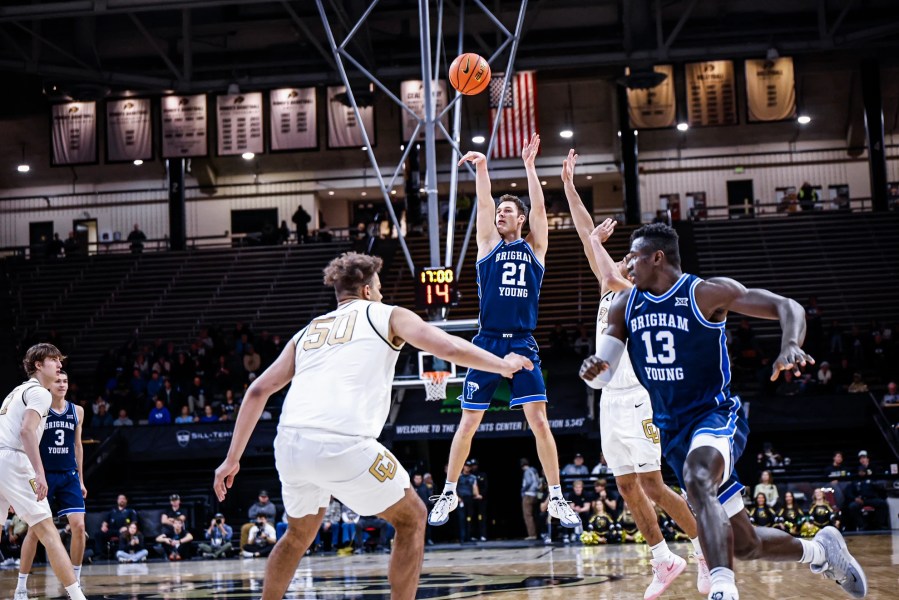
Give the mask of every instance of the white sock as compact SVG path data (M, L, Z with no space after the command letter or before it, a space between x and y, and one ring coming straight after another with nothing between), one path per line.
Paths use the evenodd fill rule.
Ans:
M79 584L77 582L65 588L71 600L87 600Z
M443 493L445 494L450 493L455 494L456 490L456 482L453 482L447 481L444 486Z
M80 584L81 571L82 567L81 565L74 566L73 564L73 567L77 582Z
M807 564L822 565L825 561L825 552L823 547L820 543L813 540L800 539L798 540L801 542L803 551L802 556L799 561L800 563Z
M19 573L16 591L27 591L27 580L30 574L24 573Z
M725 567L716 567L710 571L711 590L720 590L723 588L727 590L734 589L736 588L735 581L735 575L733 571Z
M698 537L694 538L690 539L694 549L694 555L698 558L702 557L703 555L701 546L700 541Z
M564 498L561 490L561 485L553 485L549 487L550 498Z
M657 544L650 547L653 559L657 562L669 562L671 558L672 554L666 542L663 540Z

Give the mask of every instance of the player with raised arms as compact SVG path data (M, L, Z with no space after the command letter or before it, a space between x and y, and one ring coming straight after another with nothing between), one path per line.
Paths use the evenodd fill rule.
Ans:
M222 502L240 468L239 462L270 395L289 384L273 448L289 529L276 544L266 563L262 600L281 600L286 592L300 560L316 536L332 495L359 515L377 515L395 526L396 532L388 572L392 599L411 600L415 597L424 553L426 508L411 484L407 471L377 439L388 417L396 360L406 341L443 359L510 378L517 370L534 368L529 359L510 353L503 359L428 324L409 310L381 303L380 258L348 252L331 261L324 271L324 283L336 289L337 309L314 319L291 339L275 362L249 386L238 416L227 457L215 472L214 491Z
M511 407L523 409L528 423L535 436L538 455L550 490L548 512L566 527L575 528L582 523L562 495L557 448L546 414L547 397L536 342L532 335L537 323L539 295L544 272L544 261L548 245L548 227L542 187L534 166L541 138L535 133L522 149L522 157L527 175L530 209L517 196L503 195L497 203L492 195L486 155L469 151L458 163L471 162L476 168L477 218L477 282L480 301L479 332L471 342L498 356L511 352L520 353L533 361L535 368L531 371L520 371L511 378ZM502 376L473 369L466 375L461 398L462 416L452 442L447 471L447 480L428 517L430 525L442 525L448 521L448 514L458 506L456 484L464 463L469 454L472 440L493 397ZM527 236L522 238L522 228L527 221L531 230Z

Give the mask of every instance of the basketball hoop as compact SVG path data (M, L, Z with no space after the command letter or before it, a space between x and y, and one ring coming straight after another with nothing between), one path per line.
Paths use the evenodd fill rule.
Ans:
M427 401L434 401L446 399L446 395L447 379L451 376L451 372L445 371L427 371L422 373L422 379L425 388Z

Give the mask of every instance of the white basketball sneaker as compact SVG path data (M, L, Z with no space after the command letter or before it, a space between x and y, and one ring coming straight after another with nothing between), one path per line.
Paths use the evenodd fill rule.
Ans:
M671 584L686 568L686 561L679 556L672 554L668 561L659 561L651 560L653 575L653 579L644 594L644 600L657 600Z
M559 519L562 525L568 528L575 528L581 525L581 521L579 517L573 510L570 505L565 499L561 498L554 498L549 501L548 510L550 516Z
M696 559L698 564L697 577L697 589L700 594L707 595L710 593L711 587L711 582L710 573L707 562L704 557L693 554L692 557Z
M867 582L865 574L860 565L849 552L842 534L835 527L827 526L818 531L813 540L823 546L825 554L825 563L817 565L810 565L812 572L824 574L828 578L833 580L849 595L854 598L865 598L867 591Z
M445 524L448 520L449 513L456 509L460 500L457 495L451 492L433 496L428 499L435 504L428 515L428 523L433 526L439 526Z

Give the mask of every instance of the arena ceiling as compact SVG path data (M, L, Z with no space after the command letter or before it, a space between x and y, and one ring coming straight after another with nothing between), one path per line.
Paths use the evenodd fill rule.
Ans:
M655 63L763 57L772 52L797 60L799 101L818 110L820 129L802 139L849 139L859 111L857 65L863 58L878 58L886 74L883 79L887 132L896 130L899 69L899 1L882 0L530 0L515 68L539 70L541 84L552 90L541 95L541 124L553 124L554 115L599 108L597 115L584 115L585 140L609 137L595 152L613 144L613 94L594 83L614 82L626 67L647 67ZM55 99L97 99L122 93L223 92L234 83L247 90L286 85L339 83L339 77L313 0L6 0L0 7L0 75L6 81L0 103L0 160L19 153L21 144L36 137L28 117L48 115L48 102ZM355 58L386 83L420 77L419 2L408 0L380 0L348 48ZM465 0L464 49L490 55L503 40L498 28L474 0ZM337 38L341 40L371 4L366 0L322 0ZM451 60L456 53L460 0L444 0L442 58ZM518 0L483 0L486 7L508 28L513 29L521 4ZM761 125L740 136L743 143L783 141L784 130ZM697 132L694 143L723 145L733 132ZM642 146L663 148L677 142L674 132L661 132ZM475 99L467 109L467 127L473 127L485 107ZM271 164L290 169L295 158L270 156ZM438 0L431 0L432 31L436 29ZM7 169L0 168L0 187L9 187ZM364 163L354 158L344 166Z

